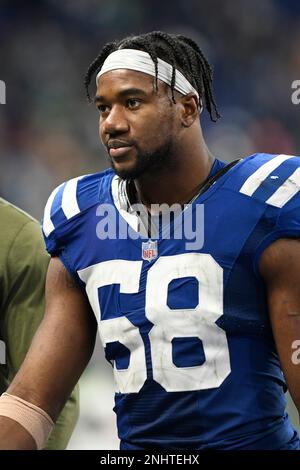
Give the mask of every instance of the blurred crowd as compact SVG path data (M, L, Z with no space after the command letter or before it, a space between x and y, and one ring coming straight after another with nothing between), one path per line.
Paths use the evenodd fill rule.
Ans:
M170 3L157 0L89 0L47 0L33 1L0 0L0 79L5 81L7 89L6 104L0 106L0 193L37 217L41 217L44 204L54 186L71 177L100 170L109 165L98 138L98 115L93 106L87 104L83 84L84 72L105 42L131 34L157 29L186 34L196 40L207 55L215 70L215 94L222 118L217 124L211 123L204 112L201 118L208 143L212 151L221 158L228 161L258 151L281 153L299 153L300 137L298 130L300 107L291 103L291 83L300 78L300 3L296 0L186 0L174 0Z
M40 219L44 206L52 189L66 179L83 174L100 171L110 165L98 138L98 114L94 106L87 103L83 83L84 74L89 64L97 55L105 42L128 35L159 29L190 36L199 44L214 68L214 86L216 99L222 118L216 123L211 122L204 111L200 118L210 150L221 159L229 161L256 152L300 154L300 137L299 128L300 106L292 103L292 82L300 79L300 0L173 0L169 3L158 0L26 0L0 0L0 79L6 82L6 105L0 105L0 194ZM109 366L103 367L103 356L99 359L95 356L82 384L82 404L81 421L69 448L114 448L118 445L112 411L112 387ZM97 379L94 367L102 365Z
M86 2L79 0L47 0L33 1L0 0L0 79L5 81L7 90L6 105L0 106L0 193L40 219L46 199L54 186L71 177L100 170L109 165L98 138L98 115L93 106L87 104L83 84L84 72L105 42L129 34L158 29L188 34L199 43L213 65L215 72L215 94L222 118L217 124L211 123L205 115L201 117L208 143L212 151L221 158L228 161L258 151L281 153L296 153L300 143L298 128L300 106L293 105L291 99L291 83L300 78L300 2L295 0L231 0L224 2L217 0L174 0L170 3L157 0L90 0Z

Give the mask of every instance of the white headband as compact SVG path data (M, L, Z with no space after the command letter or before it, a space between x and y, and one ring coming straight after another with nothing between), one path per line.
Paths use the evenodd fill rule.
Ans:
M146 52L140 50L130 49L120 49L111 53L104 62L101 69L97 75L96 82L98 87L98 81L100 76L109 71L117 69L128 69L142 72L155 77L155 65L150 55ZM199 101L199 94L191 84L178 69L175 69L175 83L174 88L184 95L192 92L196 95ZM158 71L157 78L171 86L172 72L173 68L170 64L159 58L158 59Z

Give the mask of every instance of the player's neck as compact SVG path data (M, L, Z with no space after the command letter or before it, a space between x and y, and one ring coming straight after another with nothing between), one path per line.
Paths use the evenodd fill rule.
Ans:
M166 204L171 205L175 203L183 204L189 202L198 192L202 184L206 181L214 161L214 158L207 147L203 139L201 145L197 145L190 149L178 149L179 158L176 159L177 163L172 169L168 168L154 174L146 174L134 181L139 200L149 208L153 204ZM181 150L186 157L182 158L183 153L180 155Z

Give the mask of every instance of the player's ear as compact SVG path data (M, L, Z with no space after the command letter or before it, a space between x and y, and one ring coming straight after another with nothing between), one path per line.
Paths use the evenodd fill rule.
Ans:
M182 106L181 113L181 122L183 127L190 127L199 116L199 109L198 100L196 96L192 93L180 97L180 101Z

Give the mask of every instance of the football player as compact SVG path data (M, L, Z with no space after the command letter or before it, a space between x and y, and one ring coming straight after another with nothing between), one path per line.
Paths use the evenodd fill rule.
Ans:
M115 406L122 449L276 449L299 449L299 437L285 411L287 384L299 412L300 406L300 367L294 355L300 336L300 215L300 159L294 156L258 154L225 164L209 152L201 130L199 114L204 107L214 122L219 116L212 90L212 71L200 48L189 37L154 32L107 44L89 68L85 81L87 89L92 77L96 74L97 92L94 100L99 112L99 132L113 168L101 173L78 177L60 185L51 195L45 209L43 227L47 248L52 257L48 271L46 316L20 372L0 402L0 448L39 448L92 354L97 323L108 360L113 364L116 385ZM168 207L172 209L172 217L166 218ZM17 406L22 410L21 417L16 412ZM58 373L57 363L64 374Z

